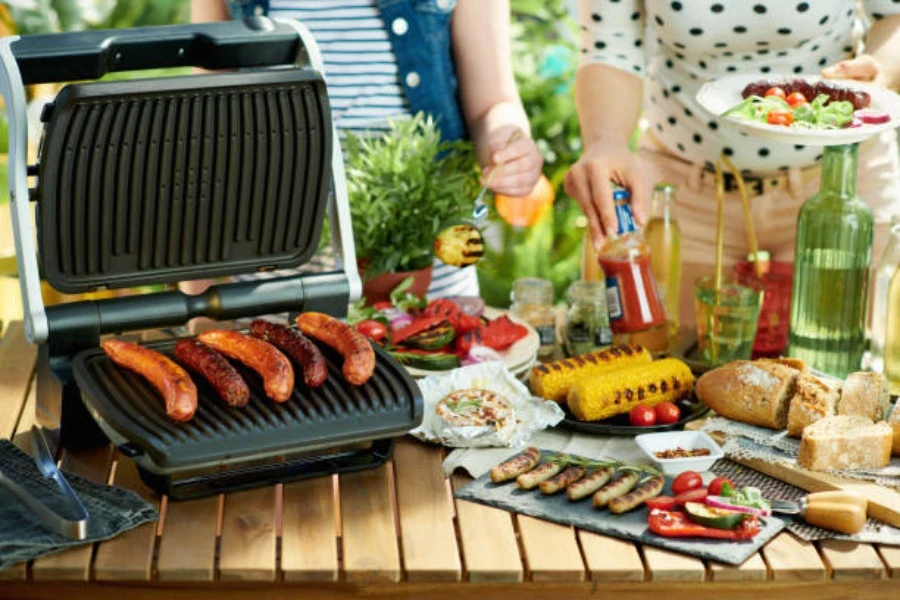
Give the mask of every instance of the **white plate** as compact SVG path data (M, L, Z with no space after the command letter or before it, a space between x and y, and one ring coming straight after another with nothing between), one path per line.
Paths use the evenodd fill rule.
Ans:
M859 127L829 130L800 129L745 120L736 116L722 117L727 122L748 133L758 137L778 142L816 146L839 145L860 142L883 131L900 127L900 95L882 87L853 81L827 80L840 86L869 93L871 97L870 108L886 112L891 116L891 120L885 124L871 125L865 124ZM757 74L736 74L705 83L697 93L696 100L704 109L717 116L734 107L742 101L741 93L745 86L756 81L769 80L774 82L801 79L814 83L823 80L819 75L789 75L761 76Z
M509 371L516 373L532 365L534 361L540 346L540 339L536 330L527 323L509 315L507 311L486 307L483 315L490 320L494 319L505 314L514 322L524 326L528 331L527 335L515 343L506 350L498 353L503 357L504 363ZM414 377L423 377L448 373L452 370L425 370L407 366L407 371Z

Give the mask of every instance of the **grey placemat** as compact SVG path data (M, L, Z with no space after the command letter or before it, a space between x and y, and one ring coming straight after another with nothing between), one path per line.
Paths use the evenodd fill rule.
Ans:
M753 539L741 541L718 540L695 538L667 538L650 532L647 525L648 508L643 506L622 515L613 515L605 509L597 509L592 506L590 497L577 502L570 502L564 493L548 496L537 490L518 490L514 482L496 484L491 481L489 474L485 474L455 492L456 497L563 524L702 558L724 563L737 565L744 562L784 528L785 524L780 518L768 518L760 521L760 532ZM553 456L553 452L542 450L542 456ZM669 478L664 493L671 494Z
M87 539L80 541L69 540L46 529L42 524L18 499L9 489L0 484L0 570L16 563L63 550L71 547L108 539L144 523L158 520L159 514L156 508L131 491L121 488L96 484L71 473L64 473L88 510L90 517ZM49 506L57 506L61 496L55 485L40 474L31 458L7 440L0 440L0 469L8 477L32 491L36 497Z

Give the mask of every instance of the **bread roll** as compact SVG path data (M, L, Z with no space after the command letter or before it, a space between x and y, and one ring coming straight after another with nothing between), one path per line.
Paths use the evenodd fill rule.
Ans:
M787 423L787 432L790 437L800 438L805 427L825 417L835 415L840 395L840 382L834 379L834 384L818 378L807 371L800 374L797 380L796 391L790 402Z
M811 470L827 470L831 469L848 470L875 469L886 467L890 460L893 433L891 427L885 422L874 423L866 417L838 415L824 418L806 427L803 431L797 463Z
M849 375L844 383L837 414L861 416L876 422L883 420L887 417L890 404L890 398L888 382L883 374L872 372L857 372Z
M777 361L763 361L753 362L740 360L731 362L703 374L698 381L695 388L696 397L720 415L735 420L775 429L784 429L787 423L789 402L795 391L799 370Z
M889 419L888 424L892 427L893 433L892 450L892 454L900 457L900 404L895 403ZM900 403L900 399L896 402Z

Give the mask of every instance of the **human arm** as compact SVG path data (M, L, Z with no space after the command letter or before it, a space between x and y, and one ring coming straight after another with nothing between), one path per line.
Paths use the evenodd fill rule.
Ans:
M623 16L634 25L625 43L637 47L643 21L641 16L635 19L631 15L642 15L642 2L624 2L622 6L591 0L582 0L580 4L580 19L582 26L583 59L576 76L575 97L583 141L583 154L566 175L565 191L578 202L587 217L595 247L599 249L607 236L616 231L617 220L613 203L611 181L629 188L632 194L631 202L637 221L642 221L649 201L651 182L642 176L637 159L629 150L628 143L639 119L642 103L643 84L639 72L643 69L638 56L629 56L632 69L626 70L625 65L609 60L606 50L616 39L612 34L619 29Z
M883 0L868 0L865 7L878 16L869 29L866 35L863 53L854 58L837 63L822 70L823 76L831 78L851 79L873 83L895 90L900 90L900 3L890 2Z
M224 0L191 0L190 11L190 18L191 22L196 23L220 21L225 21L229 19L229 15Z
M517 91L512 69L509 26L510 12L508 0L459 0L452 18L452 43L459 86L462 112L481 164L486 168L484 177L489 176L491 167L497 170L490 179L490 188L495 192L515 197L527 195L532 190L540 175L543 160L530 134L529 123ZM509 138L517 130L524 134L507 146Z

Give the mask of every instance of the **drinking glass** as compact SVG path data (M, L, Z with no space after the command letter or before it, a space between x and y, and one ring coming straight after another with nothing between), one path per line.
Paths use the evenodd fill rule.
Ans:
M736 359L750 359L763 297L763 287L757 282L739 283L732 279L723 279L721 286L717 291L713 276L702 276L695 281L695 309L699 358L714 367Z
M738 283L745 285L761 284L765 291L752 350L753 357L777 357L785 352L788 342L793 270L793 262L767 261L761 263L762 273L761 277L757 274L754 261L741 261L734 265L734 275Z

